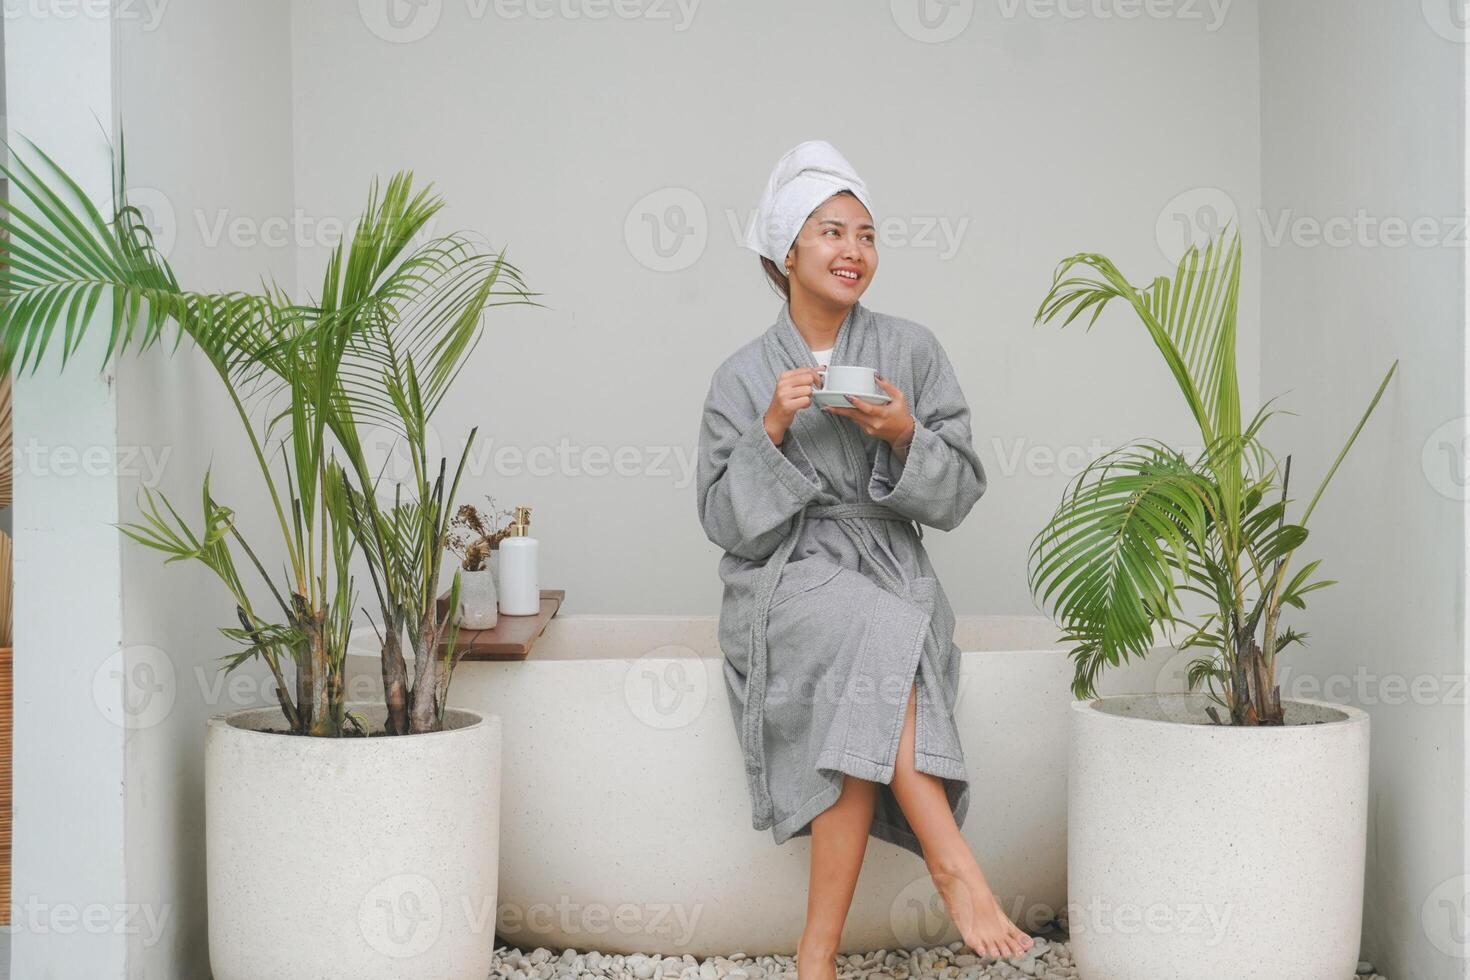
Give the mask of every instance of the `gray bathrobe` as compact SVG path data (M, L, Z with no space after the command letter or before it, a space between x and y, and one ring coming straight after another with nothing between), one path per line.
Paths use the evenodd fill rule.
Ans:
M910 686L917 681L915 769L943 778L954 820L962 825L969 805L969 781L953 714L960 666L952 610L921 542L924 525L946 531L959 525L986 489L986 475L971 442L970 412L948 357L932 332L921 324L853 305L838 332L830 364L871 366L903 392L915 421L914 437L903 462L885 441L864 434L855 421L813 405L798 411L779 448L761 424L780 373L801 366L818 366L784 303L774 325L727 358L715 371L703 410L697 469L698 515L709 539L726 551L718 566L724 589L719 628L727 691L744 757L755 830L771 828L776 843L810 834L810 821L837 800L844 773L881 783L871 834L922 856L922 847L890 790Z

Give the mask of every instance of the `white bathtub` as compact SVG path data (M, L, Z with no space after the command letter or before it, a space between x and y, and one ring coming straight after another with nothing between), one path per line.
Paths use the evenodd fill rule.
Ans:
M499 892L496 934L515 947L705 955L742 950L749 954L794 951L804 921L811 838L775 845L768 830L753 831L742 760L723 680L715 617L557 616L524 662L465 662L455 672L450 703L502 716L504 737ZM1062 908L1066 885L1066 742L1071 670L1054 625L1043 618L961 616L955 638L963 653L956 715L972 777L971 803L963 830L1007 912L1024 928L1037 928ZM872 837L843 937L844 952L958 940L920 858ZM1177 689L1155 680L1161 660L1113 673L1106 691ZM372 662L355 658L354 670L372 670Z

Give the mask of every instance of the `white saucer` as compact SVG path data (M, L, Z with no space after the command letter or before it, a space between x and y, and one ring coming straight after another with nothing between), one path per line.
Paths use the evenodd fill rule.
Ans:
M846 396L851 395L872 404L887 404L893 399L885 393L874 394L854 392L845 392L827 389L819 389L812 392L812 398L814 403L819 406L852 407Z

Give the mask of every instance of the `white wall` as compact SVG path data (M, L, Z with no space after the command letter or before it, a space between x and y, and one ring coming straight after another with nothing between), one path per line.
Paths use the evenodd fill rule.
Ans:
M127 917L123 867L124 781L123 692L117 680L122 621L118 538L107 524L117 519L117 477L97 459L113 457L117 443L117 409L112 377L98 373L106 337L89 338L64 377L49 369L17 377L14 392L14 697L11 976L121 978ZM103 201L109 196L106 143L112 111L110 24L106 17L11 16L6 10L5 62L9 141L29 136Z
M1140 282L1168 269L1155 228L1199 207L1201 186L1219 188L1248 208L1260 195L1256 3L1237 0L1217 24L1202 3L1188 8L1208 19L1070 19L1041 4L974 4L973 18L948 42L894 21L889 4L751 2L697 5L688 21L675 4L624 4L671 18L534 16L549 10L611 9L610 5L426 3L403 27L364 17L356 0L294 5L294 144L296 203L306 214L326 219L357 214L370 177L408 166L448 200L438 229L472 228L504 247L551 310L512 306L490 313L486 338L435 423L443 448L455 456L477 423L480 466L467 473L460 500L532 506L544 586L567 588L566 613L713 613L719 608L718 553L698 524L691 475L701 408L711 372L726 355L772 323L780 304L738 236L778 156L801 139L829 138L868 181L880 219L897 219L865 304L933 327L954 359L973 411L975 441L991 477L988 493L961 529L925 538L960 613L1031 613L1025 574L1026 549L1094 442L1111 448L1144 434L1186 442L1191 420L1141 325L1121 314L1087 333L1031 325L1056 261L1079 250L1103 250ZM1258 252L1248 253L1240 355L1247 401L1256 393ZM494 449L544 452L545 476L495 466ZM301 283L318 281L324 249L301 249ZM604 475L591 475L586 450L602 447ZM632 476L608 465L623 448ZM938 228L960 233L952 247Z
M1464 45L1440 36L1416 4L1345 4L1324 0L1298 0L1262 6L1262 187L1266 221L1297 229L1264 252L1262 395L1291 391L1277 404L1300 414L1271 421L1267 444L1293 456L1292 485L1299 515L1392 361L1401 360L1395 379L1310 519L1311 538L1301 554L1322 559L1325 576L1339 581L1285 621L1311 632L1309 649L1284 655L1288 692L1322 692L1366 707L1371 715L1373 753L1363 954L1393 979L1447 980L1465 971L1464 738L1464 497L1465 277ZM1366 221L1340 247L1315 240L1312 222L1356 217L1362 210L1371 221L1424 219L1428 244L1405 243Z
M146 205L181 283L187 290L258 289L263 276L294 290L294 239L287 232L291 213L289 8L284 0L225 4L170 4L158 20L117 18L117 99L126 138L128 179L136 202ZM208 716L272 702L263 667L255 662L225 678L217 658L233 649L217 628L236 625L232 602L213 575L196 563L164 565L159 554L128 541L123 549L125 632L133 679L159 678L152 700L129 690L138 705L127 743L127 876L129 900L154 911L157 928L129 936L128 976L139 980L192 979L208 975L203 790L203 737ZM280 534L251 450L217 374L187 340L173 354L163 347L123 362L118 377L119 442L138 447L138 466L118 482L124 520L137 520L143 484L159 489L198 528L201 483L208 468L214 497L237 510L238 525L268 568L281 568ZM242 579L253 583L253 571L239 553Z

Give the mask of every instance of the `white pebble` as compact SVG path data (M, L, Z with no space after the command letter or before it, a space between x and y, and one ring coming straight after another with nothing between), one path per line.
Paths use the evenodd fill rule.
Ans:
M494 951L489 980L796 980L795 954L760 955L753 959L741 951L698 959L691 955L606 954L591 949L581 954L570 948L557 953L542 946L524 954L518 949L500 947ZM841 980L1015 980L1028 977L1037 980L1080 980L1068 943L1033 936L1035 944L1018 960L992 960L957 942L912 950L890 949L838 955L833 959ZM1354 980L1385 980L1367 960L1359 963Z

